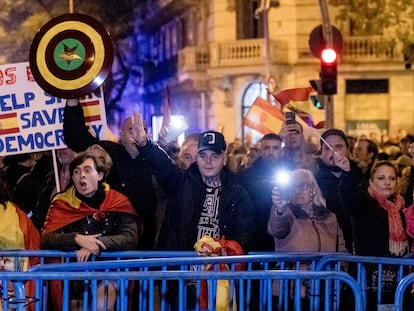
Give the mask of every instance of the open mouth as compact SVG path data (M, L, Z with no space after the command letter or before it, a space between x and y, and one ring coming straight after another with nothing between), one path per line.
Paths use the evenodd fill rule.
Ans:
M87 183L85 181L81 181L80 180L79 185L81 189L86 189L87 187Z

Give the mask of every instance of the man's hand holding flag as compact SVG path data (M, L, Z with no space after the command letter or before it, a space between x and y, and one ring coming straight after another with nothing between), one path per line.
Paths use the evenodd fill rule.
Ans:
M324 122L319 122L316 126L313 122L311 114L290 104L292 102L297 104L300 102L309 102L309 95L314 90L310 87L300 88L282 90L277 94L270 93L280 105L280 109L268 101L260 97L257 97L243 121L243 124L263 134L272 133L278 133L283 124L284 118L283 108L286 107L291 111L292 111L309 126L315 128L323 128Z

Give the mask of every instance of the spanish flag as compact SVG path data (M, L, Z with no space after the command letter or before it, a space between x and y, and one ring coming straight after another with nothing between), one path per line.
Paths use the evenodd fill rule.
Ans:
M312 114L290 104L289 103L286 107L291 111L295 113L295 115L301 119L302 121L310 127L317 129L323 129L325 125L325 121L321 121L316 124L314 123L313 119Z
M280 131L282 124L284 120L284 115L281 110L274 106L268 101L260 97L257 97L244 118L243 124L263 134L273 133L277 133Z
M280 103L281 107L281 110L283 110L283 107L287 105L290 101L298 102L309 101L309 97L310 93L314 90L310 87L304 87L306 88L301 88L287 89L280 92L276 94L272 94L276 101Z
M18 124L17 113L13 112L14 113L0 114L0 135L3 135L15 133L19 133L20 131Z
M0 204L0 245L2 250L40 250L40 235L36 228L24 212L12 202L8 201L4 204L6 205ZM39 263L39 258L34 256L16 258L4 256L5 257L0 258L0 270L8 269L12 271L17 268L21 270L18 271L24 271L28 268ZM35 293L35 284L33 280L25 283L25 289L27 297L34 297ZM34 310L34 304L30 304L26 306L26 310L30 311ZM0 303L0 311L2 309Z
M100 111L100 107L98 99L93 101L85 102L81 103L81 105L83 109L85 120L85 122L101 121Z

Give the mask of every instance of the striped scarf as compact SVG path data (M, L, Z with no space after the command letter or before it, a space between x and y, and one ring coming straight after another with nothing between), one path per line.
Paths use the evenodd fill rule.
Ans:
M386 210L388 214L389 234L389 250L392 255L399 256L403 256L408 249L408 242L406 233L404 229L403 223L401 217L400 212L404 207L404 200L401 195L397 194L394 195L394 200L392 201L385 197L379 194L369 185L368 190L369 194L378 202L380 206Z

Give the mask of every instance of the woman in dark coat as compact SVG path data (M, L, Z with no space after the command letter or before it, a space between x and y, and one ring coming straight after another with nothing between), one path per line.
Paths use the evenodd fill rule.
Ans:
M372 168L368 188L359 187L347 169L346 161L341 158L343 164L341 168L346 172L341 176L340 187L340 196L345 206L352 207L350 211L352 217L354 245L355 254L365 256L390 257L402 257L408 253L408 240L405 228L406 226L404 214L405 204L403 197L396 192L397 180L397 170L390 161L377 161ZM393 304L395 290L397 283L396 268L392 266L388 267L384 266L382 287L382 304ZM368 293L367 300L367 310L377 310L377 284L378 272L376 266L367 266Z

